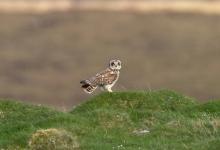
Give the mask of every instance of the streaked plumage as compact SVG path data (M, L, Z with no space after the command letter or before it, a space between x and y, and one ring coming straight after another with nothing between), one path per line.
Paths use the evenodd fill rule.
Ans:
M85 92L90 94L91 93L98 87L99 87L103 90L107 90L108 92L112 92L111 88L112 88L117 81L119 77L121 66L121 61L119 60L111 60L109 64L109 67L105 70L97 74L96 75L96 76L90 78L82 81L80 83L82 84L82 88L83 88Z

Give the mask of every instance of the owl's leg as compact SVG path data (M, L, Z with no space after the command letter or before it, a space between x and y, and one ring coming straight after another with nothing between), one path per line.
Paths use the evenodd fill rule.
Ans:
M107 91L109 92L113 92L111 88L108 88Z
M112 88L112 85L106 85L105 88L108 92L113 92L111 88Z

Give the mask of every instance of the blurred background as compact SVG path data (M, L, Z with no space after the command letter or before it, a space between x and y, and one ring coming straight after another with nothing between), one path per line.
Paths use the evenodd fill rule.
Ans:
M172 89L203 101L214 99L220 99L220 82L219 78L220 74L220 6L218 1L208 0L199 1L195 0L182 1L174 0L137 1L105 0L96 1L92 0L88 1L84 0L2 0L0 3L0 98L14 99L37 104L42 104L54 106L63 109L68 109L92 96L83 92L80 87L79 81L86 78L94 75L98 72L106 68L110 59L115 58L121 59L123 66L118 84L112 89L116 91L142 90L146 91L158 89ZM100 93L97 90L95 94Z

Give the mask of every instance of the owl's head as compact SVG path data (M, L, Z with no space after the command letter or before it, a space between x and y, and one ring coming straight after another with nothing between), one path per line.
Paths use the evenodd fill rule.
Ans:
M121 64L122 64L120 60L111 60L109 64L110 69L115 70L120 70L121 68Z

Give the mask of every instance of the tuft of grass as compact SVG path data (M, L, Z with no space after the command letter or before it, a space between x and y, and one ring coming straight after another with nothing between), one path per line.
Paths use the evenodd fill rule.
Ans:
M44 129L53 128L64 130L69 135L74 137L76 136L79 143L79 148L83 150L101 150L124 149L128 150L163 149L163 150L178 149L182 150L189 149L219 149L220 133L220 105L219 101L214 101L203 104L198 103L193 99L176 92L167 90L161 90L148 92L144 91L130 92L125 92L103 93L93 97L87 101L79 105L69 112L61 112L48 108L40 106L34 106L16 102L4 101L0 101L0 111L3 117L0 117L0 147L6 149L11 147L27 148L29 140L33 134Z
M48 129L35 131L37 132L33 134L29 142L29 149L32 150L77 150L79 146L77 141L75 137L72 137L69 133L64 130L54 129L56 128L52 128Z

